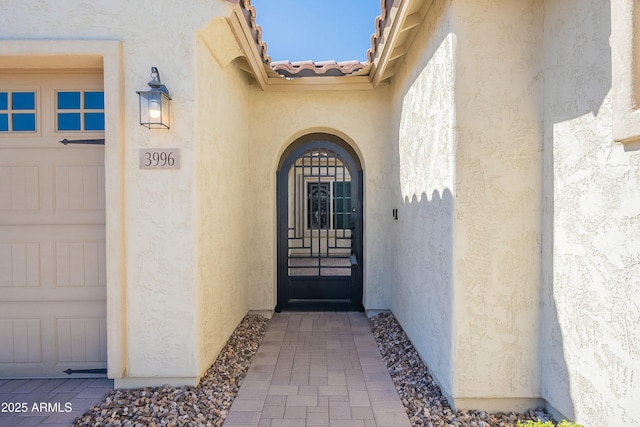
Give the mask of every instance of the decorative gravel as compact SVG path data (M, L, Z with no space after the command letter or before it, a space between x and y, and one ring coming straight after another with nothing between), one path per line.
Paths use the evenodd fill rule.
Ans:
M207 371L197 387L162 387L135 389L117 389L106 396L104 400L75 421L74 426L134 426L139 427L180 426L221 426L263 338L267 329L268 319L258 315L247 315L235 330L220 353L212 367Z
M390 313L383 313L369 319L370 325L381 352L403 404L413 426L434 427L438 426L457 427L497 427L516 426L518 421L537 420L543 421L553 420L543 409L531 409L524 414L510 413L490 413L478 410L467 410L453 411L443 396L439 387L433 379L425 365L395 317Z

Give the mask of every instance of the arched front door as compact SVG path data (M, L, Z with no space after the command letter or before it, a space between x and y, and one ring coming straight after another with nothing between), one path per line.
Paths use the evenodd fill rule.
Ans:
M309 135L293 145L283 156L277 178L278 242L278 303L275 310L363 310L362 299L362 192L363 188L362 169L358 160L346 144L338 144L339 140L332 135Z

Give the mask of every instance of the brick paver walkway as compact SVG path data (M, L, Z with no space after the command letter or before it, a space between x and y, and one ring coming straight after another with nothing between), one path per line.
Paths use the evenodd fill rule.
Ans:
M377 347L365 315L361 313L329 312L311 312L307 313L276 313L269 324L268 330L226 419L223 427L253 426L268 427L330 426L335 427L409 427L410 423Z
M100 402L113 388L113 380L97 378L99 379L46 379L0 380L0 427L31 427L35 426L50 427L69 427L77 417L81 416L89 409Z

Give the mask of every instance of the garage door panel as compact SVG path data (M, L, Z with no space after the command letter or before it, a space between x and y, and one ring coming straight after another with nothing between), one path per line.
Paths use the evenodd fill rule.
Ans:
M90 318L79 319L75 318L71 319L58 319L57 326L58 346L58 360L61 362L106 362L106 319Z
M55 209L60 210L93 210L104 209L104 166L55 166Z
M55 248L56 270L56 286L62 287L65 286L106 286L106 279L105 252L106 248L104 242L85 242L80 243L68 242L57 242Z
M106 244L104 238L104 226L98 225L68 226L64 225L53 227L46 225L37 225L29 226L22 225L13 227L0 226L0 287L68 287L106 287Z
M42 362L41 339L41 323L40 319L7 319L5 320L0 320L0 341L3 345L0 349L0 363L7 363L24 362L35 363Z
M0 287L36 286L40 286L40 245L37 243L0 243Z
M39 209L39 168L36 166L2 166L0 169L0 210L8 211L35 210Z
M57 301L0 302L0 312L3 318L0 323L0 377L25 377L32 376L55 377L67 377L64 371L68 369L97 369L104 368L106 360L106 307L103 301L85 301L71 302L66 300ZM25 316L27 312L38 313L38 318Z

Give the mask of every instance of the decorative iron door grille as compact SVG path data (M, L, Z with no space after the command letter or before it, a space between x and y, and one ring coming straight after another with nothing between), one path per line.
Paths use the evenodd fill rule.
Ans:
M276 310L287 309L338 309L347 310L362 309L361 252L361 186L362 174L350 154L337 144L329 141L312 141L297 148L285 160L278 174L278 303Z

